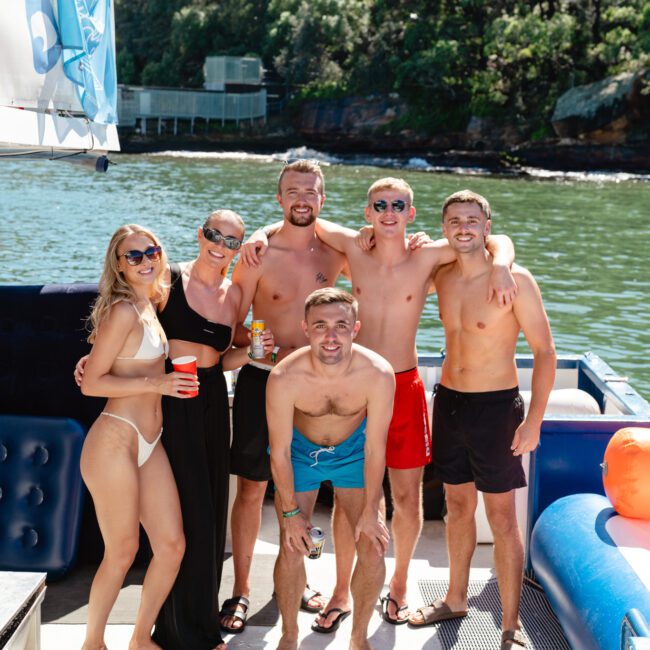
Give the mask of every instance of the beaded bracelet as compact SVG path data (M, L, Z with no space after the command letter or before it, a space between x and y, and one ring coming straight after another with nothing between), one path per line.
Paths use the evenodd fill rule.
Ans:
M283 511L282 514L283 518L290 518L295 516L301 513L300 509L299 508L295 508L294 510L287 511Z

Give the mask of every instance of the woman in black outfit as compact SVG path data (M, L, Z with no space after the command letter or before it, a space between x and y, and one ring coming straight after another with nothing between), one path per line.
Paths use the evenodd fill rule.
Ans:
M166 650L221 650L226 647L220 635L218 595L221 578L225 543L228 500L230 430L228 396L223 370L236 368L249 361L249 348L229 349L240 306L241 290L226 277L227 269L241 245L245 226L238 214L229 210L220 210L211 214L198 232L199 256L191 262L170 265L170 288L167 299L159 306L159 318L170 344L170 359L187 355L197 356L199 394L194 400L163 399L163 444L168 454L179 492L186 544L186 552L176 581L156 620L154 640ZM264 337L265 349L269 354L273 347L272 337L267 332Z

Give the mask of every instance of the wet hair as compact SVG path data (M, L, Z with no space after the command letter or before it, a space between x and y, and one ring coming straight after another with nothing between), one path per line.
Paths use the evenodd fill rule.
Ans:
M324 305L341 303L350 305L354 321L357 321L358 311L358 302L351 294L343 290L333 287L319 289L311 293L306 299L305 304L304 318L307 320L308 312L314 307Z
M118 247L128 237L132 235L142 235L150 239L153 245L162 247L158 238L149 230L136 224L127 224L119 227L112 236L107 249L103 270L99 283L99 294L93 304L91 313L87 320L87 326L90 331L87 341L91 344L95 341L97 330L101 323L106 317L112 306L121 301L126 301L135 304L137 300L137 296L119 269ZM151 299L155 305L162 300L168 288L164 280L164 275L167 264L167 257L163 248L162 250L156 278L152 286Z
M228 209L218 209L210 213L206 218L203 224L203 228L210 227L212 220L229 220L238 225L241 229L241 236L243 240L245 232L245 226L242 217L235 211ZM228 273L230 264L222 268L221 275L226 277Z
M368 203L370 203L372 195L377 192L384 190L394 190L403 191L407 193L409 197L409 201L412 206L414 194L411 186L404 180L400 178L390 177L386 177L377 180L369 187L367 195Z
M285 174L289 172L293 172L315 174L320 180L320 186L321 194L324 195L325 189L325 183L324 176L318 161L305 159L300 159L287 164L283 167L278 179L278 194L281 194L281 181Z
M474 203L478 205L485 217L489 220L491 219L491 208L488 201L481 195L466 189L455 193L447 197L444 202L442 209L442 220L444 221L446 211L449 205L456 203Z

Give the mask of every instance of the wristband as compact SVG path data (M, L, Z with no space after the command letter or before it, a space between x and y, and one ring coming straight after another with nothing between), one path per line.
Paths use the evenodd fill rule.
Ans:
M283 511L282 513L282 517L285 518L290 518L296 516L301 513L300 509L299 508L295 508L295 509L288 511Z
M279 346L275 346L272 351L271 356L271 362L275 364L277 359L278 351L279 353L280 348Z

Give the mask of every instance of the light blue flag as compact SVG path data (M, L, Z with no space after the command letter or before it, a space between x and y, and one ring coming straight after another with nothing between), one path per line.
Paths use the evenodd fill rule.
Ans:
M65 75L77 86L81 104L87 116L95 122L103 124L117 124L117 77L116 72L114 32L112 22L111 0L58 0L59 29L63 50L63 63Z

